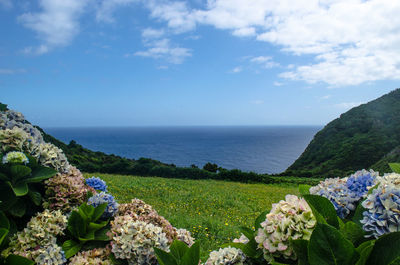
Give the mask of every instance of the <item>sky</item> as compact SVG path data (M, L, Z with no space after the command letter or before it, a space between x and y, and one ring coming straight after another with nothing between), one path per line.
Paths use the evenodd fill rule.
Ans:
M0 101L21 112L33 123L44 127L90 126L215 125L324 125L354 107L372 100L400 87L400 1L384 0L194 0L186 1L156 0L0 0Z

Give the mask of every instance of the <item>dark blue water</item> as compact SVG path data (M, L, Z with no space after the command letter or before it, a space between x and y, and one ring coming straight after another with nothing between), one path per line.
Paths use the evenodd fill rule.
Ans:
M237 168L246 171L252 171L260 173L278 173L283 171L296 160L304 150L315 134L322 127L309 126L293 127L289 126L241 127L136 127L114 128L47 128L45 131L68 144L71 139L89 149L136 159L142 157L155 159L167 163L172 163L178 166L189 166L193 164L202 167L206 162L211 162L228 169Z

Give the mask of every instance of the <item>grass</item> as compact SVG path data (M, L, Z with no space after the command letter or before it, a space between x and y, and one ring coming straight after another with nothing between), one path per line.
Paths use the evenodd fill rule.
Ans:
M283 199L286 194L298 194L297 186L286 184L247 184L232 182L209 180L191 180L128 176L103 174L85 174L86 178L94 175L107 181L109 192L121 203L129 202L133 198L138 198L153 206L159 213L170 221L174 227L188 229L201 245L202 253L202 260L206 259L210 251L218 249L222 244L230 242L235 238L240 236L239 230L240 226L252 227L257 216L262 212L271 208L271 204Z

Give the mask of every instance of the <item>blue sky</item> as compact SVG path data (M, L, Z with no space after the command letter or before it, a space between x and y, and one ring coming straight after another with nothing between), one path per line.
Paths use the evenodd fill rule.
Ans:
M126 126L167 125L324 125L352 107L376 98L400 86L400 2L389 0L211 0L172 1L168 0L44 0L35 1L15 0L0 0L0 101L21 112L32 122L44 127L57 126Z

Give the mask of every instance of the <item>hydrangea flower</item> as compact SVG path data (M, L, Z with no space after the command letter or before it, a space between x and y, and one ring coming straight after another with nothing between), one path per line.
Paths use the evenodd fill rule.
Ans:
M61 247L55 244L51 245L50 245L45 248L40 250L40 254L34 260L36 264L41 265L61 265L66 264L67 260L65 257L65 254Z
M109 256L111 253L111 248L112 247L108 246L105 248L97 248L86 251L80 252L78 253L70 259L69 265L111 265L113 264L109 258Z
M213 251L211 252L209 257L205 264L206 265L239 265L250 264L246 261L246 257L243 252L239 249L231 247L227 247L225 248L221 248L217 251Z
M175 228L171 224L171 223L162 216L161 216L149 205L142 201L138 199L134 199L130 202L132 203L122 204L119 207L119 211L118 215L130 215L134 221L142 221L148 223L150 223L154 225L162 228L164 233L166 234L167 238L170 243L177 237L177 232Z
M46 210L34 216L28 223L27 227L10 238L10 242L9 247L2 252L2 256L6 257L11 254L20 255L32 260L34 260L41 254L46 252L46 248L50 246L56 247L56 237L64 234L67 224L67 218L63 215L61 211L52 211Z
M106 182L99 178L93 176L93 177L86 179L86 184L91 187L95 189L96 190L107 192L107 187Z
M85 180L80 171L74 167L71 167L68 173L63 174L59 174L45 181L46 190L45 192L46 196L45 201L43 204L43 207L49 209L59 209L66 213L71 211L72 208L80 205L84 202L86 202L86 196L89 191L96 193L94 189L85 185Z
M391 173L379 178L379 186L368 195L366 200L361 205L367 210L363 212L363 219L360 221L363 225L363 229L369 233L368 237L372 236L376 238L382 235L392 232L400 231L400 174Z
M24 151L24 148L30 138L28 134L24 131L17 127L12 128L14 129L10 129L0 130L0 151L4 152L11 151Z
M365 198L370 188L376 185L378 174L378 172L363 170L361 170L356 172L347 178L333 178L322 181L316 186L310 188L310 193L322 196L330 200L334 206L337 213L340 218L346 218L351 212L355 210L357 204L361 199Z
M191 235L190 231L189 231L185 229L177 229L176 231L177 235L177 239L185 243L190 247L195 243L195 240Z
M134 221L132 217L128 215L124 216L117 216L111 223L111 231L113 235L111 244L112 246L112 251L117 259L126 259L130 265L145 265L158 264L157 260L154 253L154 246L165 251L168 251L168 241L161 228L141 221Z
M246 244L250 241L249 240L244 234L240 234L242 235L238 238L235 238L233 241L233 243L239 243Z
M53 168L58 171L64 173L68 172L70 168L70 165L65 155L61 149L52 144L48 143L44 143L34 147L36 151L31 155L38 159L38 161L41 165Z
M263 250L265 259L268 261L272 261L274 257L283 257L287 259L296 259L296 256L290 243L290 240L302 239L307 240L309 239L316 224L316 220L310 207L305 200L294 195L286 195L285 200L282 200L278 203L272 205L272 209L269 214L266 215L266 220L262 222L255 240Z
M29 161L27 157L24 153L20 152L12 151L14 152L10 152L5 155L4 154L3 161L2 159L3 164L10 163L16 163L23 164L27 164Z
M95 207L99 206L100 204L107 203L107 206L102 216L102 218L109 218L113 216L117 213L118 209L118 204L115 200L113 196L104 192L103 192L96 194L91 197L87 200L89 205L93 205Z

